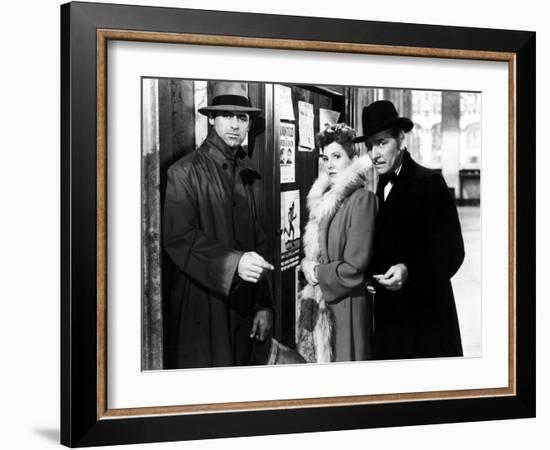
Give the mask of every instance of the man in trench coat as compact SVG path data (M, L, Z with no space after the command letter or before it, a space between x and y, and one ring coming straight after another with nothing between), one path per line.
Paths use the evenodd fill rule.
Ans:
M441 174L423 167L413 160L404 145L405 135L413 126L412 120L399 116L392 102L382 100L365 107L362 116L364 136L356 138L356 142L364 141L380 178L377 193L379 208L375 228L373 261L370 271L375 279L374 326L375 359L400 359L463 356L462 346L454 296L450 280L460 267L464 258L464 248L460 224L454 201Z
M260 177L241 145L247 134L252 120L261 110L250 105L245 84L218 82L214 87L212 104L198 111L208 116L211 129L203 144L195 151L181 158L168 169L163 229L164 248L178 269L170 294L169 314L165 322L173 339L165 345L165 350L176 368L228 366L263 363L269 351L272 316L272 297L269 279L273 266L261 257L265 236L256 216L256 195Z

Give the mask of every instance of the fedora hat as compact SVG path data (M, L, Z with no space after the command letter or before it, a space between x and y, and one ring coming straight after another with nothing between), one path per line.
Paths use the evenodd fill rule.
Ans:
M362 124L364 136L356 137L353 142L364 142L370 137L381 131L392 128L399 128L406 132L410 131L413 127L413 122L408 118L399 116L393 103L386 100L382 100L371 103L370 105L364 107L362 113Z
M212 101L210 105L199 109L200 113L207 116L212 112L221 111L243 112L251 114L257 114L263 111L262 110L251 106L247 93L247 88L245 83L227 82L216 82L213 87Z

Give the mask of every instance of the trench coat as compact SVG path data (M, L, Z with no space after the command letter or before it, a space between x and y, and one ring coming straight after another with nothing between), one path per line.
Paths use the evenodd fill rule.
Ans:
M328 306L332 316L332 339L334 355L334 361L355 361L372 359L372 313L371 296L367 292L365 287L366 273L372 258L373 248L374 226L377 208L376 195L365 188L358 188L343 203L332 219L322 219L319 225L320 262L317 273L322 295Z
M253 316L258 309L272 308L272 296L269 278L264 278L257 284L242 281L237 274L238 263L244 252L255 251L264 256L265 235L256 217L256 210L260 177L243 149L231 150L212 129L206 140L198 149L175 162L168 170L164 212L163 235L164 248L177 268L175 278L171 288L165 323L167 327L165 334L173 337L166 340L165 351L170 365L180 368L246 365L251 357L253 340L249 337Z
M401 170L391 189L387 199L383 200L383 182L378 185L379 212L377 216L372 269L372 274L384 274L392 264L404 263L408 270L408 279L400 291L390 291L377 284L374 306L375 359L397 359L463 356L459 325L452 287L450 280L460 267L464 258L464 247L460 224L454 201L442 176L438 172L425 168L413 161L409 153L405 150Z

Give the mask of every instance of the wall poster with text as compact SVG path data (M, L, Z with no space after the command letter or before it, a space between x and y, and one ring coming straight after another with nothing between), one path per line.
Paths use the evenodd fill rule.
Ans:
M291 191L281 192L281 271L289 269L299 264L300 250L300 195L299 190L293 190Z

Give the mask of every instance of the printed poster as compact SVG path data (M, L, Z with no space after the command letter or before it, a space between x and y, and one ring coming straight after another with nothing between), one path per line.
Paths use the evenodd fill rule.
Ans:
M313 105L306 102L300 101L298 102L299 110L299 121L300 151L313 151L315 147L314 128L314 114Z
M337 124L340 116L339 112L327 109L321 108L319 110L319 130L321 131L333 125Z
M298 190L281 192L281 271L287 270L299 264L300 250L300 195Z
M294 124L288 123L280 123L279 130L280 135L279 138L280 166L280 180L281 184L286 183L295 183L295 128Z
M294 110L292 100L292 93L291 88L283 85L275 84L274 87L275 103L277 106L278 115L280 120L296 121L295 120Z

